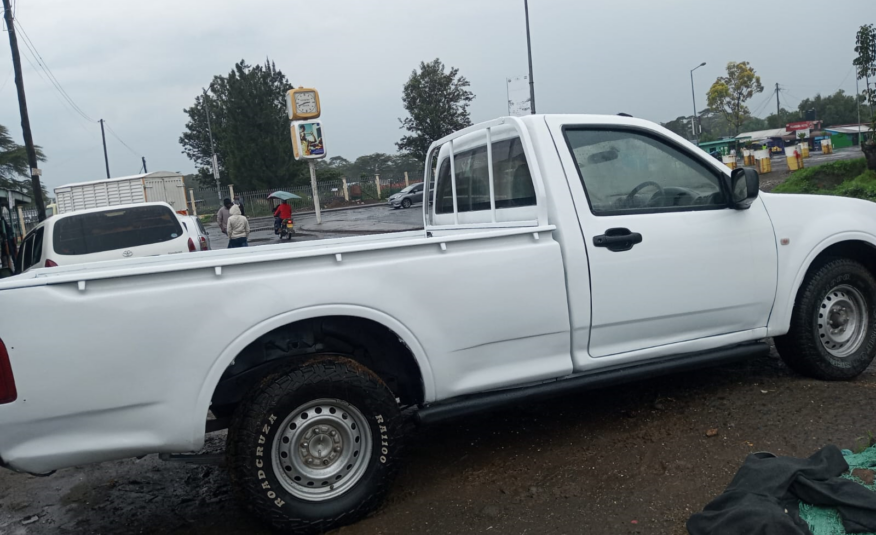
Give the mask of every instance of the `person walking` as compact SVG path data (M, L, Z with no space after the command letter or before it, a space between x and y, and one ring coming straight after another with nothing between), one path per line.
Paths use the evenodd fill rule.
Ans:
M247 218L241 214L240 207L233 204L229 211L230 215L227 226L229 241L228 248L248 247L247 239L250 233L250 227Z
M230 210L233 204L230 198L225 198L223 201L223 206L219 210L216 217L222 233L227 235L227 225L230 215Z

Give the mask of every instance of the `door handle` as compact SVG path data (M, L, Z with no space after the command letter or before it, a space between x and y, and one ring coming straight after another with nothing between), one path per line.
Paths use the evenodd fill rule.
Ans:
M597 247L605 247L614 252L620 252L630 250L636 244L641 243L643 239L641 234L632 232L626 228L612 228L605 231L605 234L593 237L593 244Z

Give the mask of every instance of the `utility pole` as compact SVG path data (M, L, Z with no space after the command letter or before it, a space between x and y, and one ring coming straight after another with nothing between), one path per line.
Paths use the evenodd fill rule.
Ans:
M110 174L106 144L105 139L104 124L104 120L100 118L99 122L101 126L101 131L103 144L103 148L105 159L106 171L107 179L109 179L111 175Z
M208 131L210 139L212 157L211 158L213 172L217 188L217 194L221 205L222 198L221 189L221 185L218 166L218 160L215 151L210 119L211 114L208 101L209 99L206 89L204 89L204 97L207 119Z
M531 114L536 114L536 106L534 92L534 85L532 61L531 45L528 10L528 0L524 0L526 24L527 46L528 55L529 73L530 99Z
M142 161L143 169L144 174L148 174L147 166L146 165L146 161L145 157L141 157Z
M691 86L692 92L693 108L694 114L692 117L692 128L697 146L699 146L698 133L698 117L697 108L695 102L695 94L693 76L693 72L699 68L706 65L706 62L702 62L702 63L693 69L690 70Z
M40 182L38 164L30 126L24 87L23 75L21 67L18 45L13 22L12 11L9 0L3 0L5 19L8 31L14 70L15 82L17 90L23 135L29 165L34 199L37 208L38 220L43 222L46 218L44 200L42 194L42 187Z
M775 89L777 101L777 118L781 123L780 106L780 95L779 97L780 90L779 85L780 84L776 83L776 87Z

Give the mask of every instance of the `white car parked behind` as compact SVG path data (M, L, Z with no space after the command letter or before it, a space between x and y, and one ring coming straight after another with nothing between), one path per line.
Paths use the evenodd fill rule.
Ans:
M211 250L211 246L209 234L198 217L189 215L178 215L177 216L182 223L184 228L196 243L196 244L201 251Z
M152 256L196 251L195 239L186 232L170 205L161 202L107 207L71 212L54 216L43 221L27 234L19 249L15 273L21 273L37 268L52 267L134 257Z

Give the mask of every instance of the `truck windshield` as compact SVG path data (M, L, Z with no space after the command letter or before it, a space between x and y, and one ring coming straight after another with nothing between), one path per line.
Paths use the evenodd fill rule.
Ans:
M135 207L74 215L59 220L55 225L53 233L53 247L56 254L63 255L76 255L91 254L169 241L181 236L183 232L174 213L164 206L141 206Z

